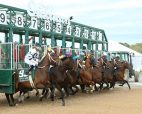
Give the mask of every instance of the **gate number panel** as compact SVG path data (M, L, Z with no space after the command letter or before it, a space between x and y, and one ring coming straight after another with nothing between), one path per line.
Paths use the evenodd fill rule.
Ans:
M7 16L6 11L0 11L0 24L7 24Z

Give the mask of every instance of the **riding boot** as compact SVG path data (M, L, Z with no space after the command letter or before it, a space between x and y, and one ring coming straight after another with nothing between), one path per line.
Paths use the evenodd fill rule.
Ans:
M26 73L27 75L31 72L34 67L32 64L32 67L31 65Z

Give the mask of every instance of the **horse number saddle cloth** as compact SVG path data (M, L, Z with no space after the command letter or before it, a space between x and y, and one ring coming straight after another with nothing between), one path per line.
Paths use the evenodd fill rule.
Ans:
M29 73L29 75L26 74L27 70L23 70L25 69L19 71L19 81L22 82L29 81L29 77L33 79L34 79L34 76L35 70L31 71L33 73Z

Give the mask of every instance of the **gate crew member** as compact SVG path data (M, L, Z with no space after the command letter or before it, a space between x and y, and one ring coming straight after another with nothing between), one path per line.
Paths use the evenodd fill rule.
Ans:
M29 51L26 55L24 60L26 64L27 62L28 66L29 64L30 66L27 73L25 74L29 74L30 70L31 72L33 68L37 66L38 66L39 58L39 52L41 48L40 47L39 43L36 43Z

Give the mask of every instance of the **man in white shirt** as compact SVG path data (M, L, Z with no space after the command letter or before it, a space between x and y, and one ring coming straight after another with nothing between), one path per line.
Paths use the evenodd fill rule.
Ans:
M24 60L25 62L26 63L31 66L29 68L27 74L29 74L30 70L31 72L33 68L37 66L38 66L39 58L39 53L40 47L39 43L36 43L35 46L32 47L26 55Z

